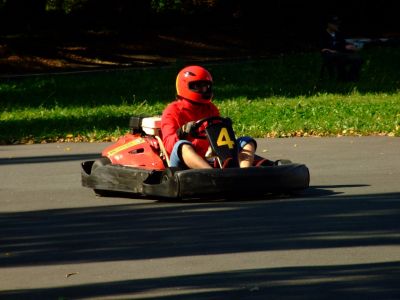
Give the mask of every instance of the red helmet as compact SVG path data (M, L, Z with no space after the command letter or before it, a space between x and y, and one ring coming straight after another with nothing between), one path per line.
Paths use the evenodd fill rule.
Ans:
M181 70L178 75L176 79L176 85L177 95L182 98L192 101L200 103L207 103L211 101L213 95L212 90L212 76L207 70L202 67L198 66L188 66Z

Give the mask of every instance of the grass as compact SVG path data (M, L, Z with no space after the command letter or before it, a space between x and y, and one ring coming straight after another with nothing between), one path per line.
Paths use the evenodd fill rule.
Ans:
M259 137L267 136L272 137L307 136L314 135L320 136L341 135L360 135L385 134L394 136L400 134L400 103L398 95L389 96L384 100L382 96L377 98L374 94L362 95L344 95L326 94L307 97L298 97L290 100L280 97L263 100L248 100L244 99L225 102L222 111L225 115L230 115L236 124L236 131L241 134L248 134ZM242 120L242 115L253 116Z
M370 135L374 134L400 136L400 53L400 49L395 47L371 47L363 50L364 64L361 82L355 83L337 83L318 80L320 64L318 53L293 54L267 59L206 65L213 75L215 84L215 102L220 109L222 115L232 117L237 135L247 134L256 137L266 137L346 135ZM130 116L139 114L158 115L175 96L174 83L175 77L183 64L166 68L129 70L75 75L51 75L20 79L3 79L0 83L0 102L3 109L0 116L0 143L30 143L60 141L88 141L113 140L128 130L128 120Z

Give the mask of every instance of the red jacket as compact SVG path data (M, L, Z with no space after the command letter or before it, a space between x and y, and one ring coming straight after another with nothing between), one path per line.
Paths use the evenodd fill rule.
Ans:
M202 104L194 103L183 99L181 100L177 100L169 104L165 109L162 115L161 124L162 137L164 145L168 153L170 154L175 144L179 139L176 132L179 128L190 121L196 121L206 117L219 116L219 109L211 102ZM191 141L196 151L200 156L204 156L210 143L204 139L194 139L189 136L187 140Z

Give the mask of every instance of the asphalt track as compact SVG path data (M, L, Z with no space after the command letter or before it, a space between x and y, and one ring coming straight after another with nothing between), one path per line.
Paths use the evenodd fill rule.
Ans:
M244 197L228 201L213 199L185 203L158 201L154 199L96 198L91 190L81 187L79 163L84 160L95 158L106 144L56 144L0 146L0 299L340 299L400 299L400 139L388 137L342 137L329 138L259 139L258 153L272 159L286 158L307 164L311 173L311 187L302 195L295 197L264 197L248 199Z

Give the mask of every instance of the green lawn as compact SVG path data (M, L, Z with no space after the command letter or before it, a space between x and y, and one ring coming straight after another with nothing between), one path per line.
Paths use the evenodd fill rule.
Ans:
M400 136L400 48L387 46L366 48L362 52L365 61L363 68L361 81L357 83L337 83L318 80L320 65L319 53L293 54L268 59L204 65L213 73L215 101L224 116L230 116L234 121L234 126L237 133L260 137L271 136L276 137L318 135L367 135L376 134ZM0 143L56 141L86 141L109 140L127 132L129 117L136 114L156 115L161 113L163 109L175 96L175 76L184 64L180 64L165 68L143 69L74 75L49 75L0 81L0 101L3 109L0 118Z

